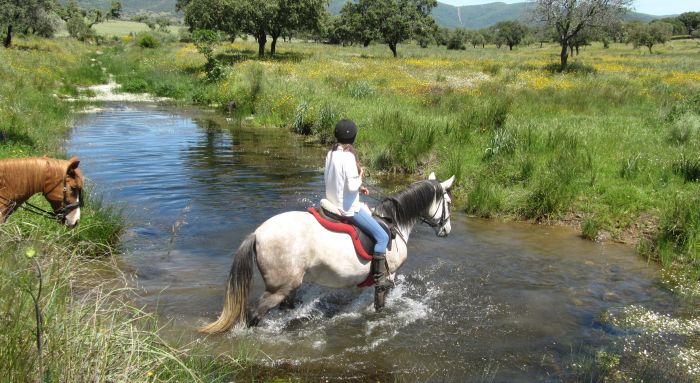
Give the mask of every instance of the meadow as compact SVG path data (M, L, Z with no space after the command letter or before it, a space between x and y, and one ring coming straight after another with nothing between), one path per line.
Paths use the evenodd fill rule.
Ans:
M123 34L106 28L109 44L97 47L68 40L20 40L12 50L0 50L0 110L0 158L45 155L65 157L61 143L73 125L73 115L86 104L62 100L88 93L83 86L106 82L111 73L126 91L170 97L177 103L214 107L252 124L290 129L321 145L329 144L336 120L347 116L360 125L357 148L373 182L396 172L415 179L435 170L441 179L456 174L455 207L478 217L525 220L539 223L575 225L587 239L624 241L638 247L640 254L664 265L667 285L689 299L700 296L697 283L700 272L700 76L700 41L680 39L659 47L653 55L616 43L609 50L597 45L584 48L565 74L555 70L559 50L554 45L519 47L512 51L490 47L447 52L444 47L421 48L410 44L400 45L397 60L385 46L343 47L301 42L279 43L277 58L258 59L255 41L239 40L217 44L216 55L223 77L212 82L204 71L205 59L191 43L179 43L176 35L160 33ZM173 345L158 336L159 319L128 303L131 292L112 254L119 253L118 237L123 224L117 207L102 206L98 195L90 195L85 217L75 232L20 211L0 230L0 256L3 275L0 287L1 320L0 370L13 372L11 381L40 380L37 371L44 370L44 381L227 381L242 376L255 378L254 368L246 365L244 350L214 357L202 343ZM44 351L41 359L36 349L36 314L33 299L41 277ZM141 43L147 34L157 41L156 46Z
M215 53L224 73L219 81L209 81L203 69L205 61L193 44L167 43L157 49L140 48L137 36L133 42L113 48L107 65L125 91L150 92L185 102L232 109L237 117L254 116L253 124L279 126L308 136L310 141L326 145L332 138L332 127L339 118L352 118L360 127L357 145L365 165L375 173L399 173L420 176L434 170L442 177L457 175L456 206L475 216L525 220L540 223L573 225L580 229L583 237L594 240L616 240L638 246L641 254L690 273L695 280L700 274L700 77L696 65L700 52L698 40L675 40L661 47L652 55L627 45L613 44L609 50L595 44L582 50L566 73L557 72L557 45L520 47L513 51L492 47L450 51L442 47L400 46L400 58L394 59L385 46L343 47L299 42L280 44L277 57L258 60L253 40L219 44Z

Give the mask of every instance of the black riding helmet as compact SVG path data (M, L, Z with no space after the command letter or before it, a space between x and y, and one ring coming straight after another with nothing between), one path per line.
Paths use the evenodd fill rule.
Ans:
M354 142L357 132L357 128L355 124L352 120L346 119L342 119L336 124L335 129L335 136L338 142L344 144L351 144Z

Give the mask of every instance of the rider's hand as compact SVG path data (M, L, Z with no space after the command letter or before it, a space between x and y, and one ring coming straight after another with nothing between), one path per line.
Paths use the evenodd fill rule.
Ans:
M361 186L359 187L359 191L361 194L368 195L369 193L369 191L367 187L365 186Z

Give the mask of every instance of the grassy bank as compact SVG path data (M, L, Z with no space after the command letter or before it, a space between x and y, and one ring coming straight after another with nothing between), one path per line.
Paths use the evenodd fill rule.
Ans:
M0 358L1 381L24 382L190 381L197 382L231 381L243 367L235 360L226 356L215 357L204 347L183 342L176 348L158 337L159 320L130 304L134 295L111 255L118 251L118 243L123 224L119 211L101 204L100 198L88 191L79 226L70 230L46 219L20 210L0 226ZM0 142L0 158L38 156L67 157L61 145L73 123L74 111L82 107L81 103L67 103L62 98L81 94L80 87L105 82L108 78L95 59L96 48L68 40L18 40L13 49L0 49ZM48 210L48 203L39 195L30 201Z
M253 115L255 124L283 126L322 143L331 139L333 123L343 116L356 120L361 128L357 144L366 164L378 171L420 173L436 169L441 176L457 175L456 202L470 214L484 217L512 217L540 222L562 222L579 227L584 238L612 239L640 245L640 252L667 267L678 267L697 278L700 274L699 170L700 166L700 74L694 64L700 56L697 40L672 41L653 55L620 44L606 50L598 46L586 47L567 73L556 73L557 47L552 45L523 47L511 52L492 48L448 51L441 47L422 49L412 45L401 46L401 58L393 59L385 46L339 47L303 43L281 44L277 58L257 60L254 41L224 43L217 47L217 58L224 68L222 80L209 82L203 70L205 60L192 44L166 43L155 49L142 48L139 35L132 42L112 48L106 65L128 92L150 92L188 102L217 106L239 116Z

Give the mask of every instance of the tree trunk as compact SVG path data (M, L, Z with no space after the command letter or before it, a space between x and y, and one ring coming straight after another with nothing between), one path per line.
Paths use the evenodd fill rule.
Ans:
M507 45L509 46L509 50L512 51L513 49L513 45L509 45L511 44Z
M649 53L652 54L652 45L648 45Z
M3 44L5 48L9 48L11 46L12 40L12 25L8 25L8 28L6 37Z
M576 54L578 57L579 53L579 45L577 45L575 46L576 50Z
M276 45L278 37L276 36L272 36L271 47L270 55L274 57L276 52Z
M388 44L393 54L393 57L396 58L397 56L397 44L395 43L390 43Z
M259 47L258 54L260 58L264 57L265 46L267 41L266 34L264 33L260 33L257 35L257 39Z
M567 50L568 46L564 41L561 45L562 49L560 54L561 70L562 72L566 69L568 58L568 54Z
M363 47L365 47L365 48L369 46L371 41L370 39L367 39L363 41Z

